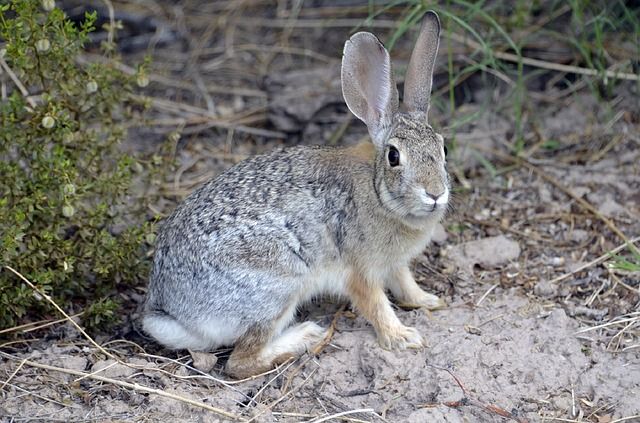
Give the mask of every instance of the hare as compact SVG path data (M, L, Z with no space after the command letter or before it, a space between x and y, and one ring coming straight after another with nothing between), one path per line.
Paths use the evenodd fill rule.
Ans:
M404 109L399 112L399 101L388 52L372 33L358 32L345 42L341 72L343 96L350 111L367 125L372 142L353 147L333 148L302 146L278 150L243 161L197 189L166 219L159 232L142 323L145 331L167 348L206 351L225 345L234 345L224 371L237 379L259 373L315 347L325 336L327 331L312 321L291 325L297 308L311 298L326 294L346 296L375 329L380 346L386 349L422 348L425 344L423 336L414 328L403 325L394 312L384 289L388 289L398 302L431 309L445 305L437 296L424 292L414 281L408 263L426 248L435 224L441 220L448 204L450 185L446 167L443 139L427 122L434 66L439 43L440 23L435 12L426 12L408 67L404 91Z

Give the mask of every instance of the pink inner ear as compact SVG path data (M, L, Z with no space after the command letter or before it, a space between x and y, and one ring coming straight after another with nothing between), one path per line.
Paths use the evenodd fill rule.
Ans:
M366 98L367 108L367 120L369 124L376 125L380 124L389 106L391 91L391 70L388 56L382 45L372 45L373 49L368 51L362 51L361 58L358 68L358 72L361 77L359 82L361 94Z
M345 100L353 113L367 124L372 131L386 119L390 119L393 114L397 109L397 93L391 72L391 66L389 56L383 45L370 33L357 33L345 45L345 52L343 58L342 83Z
M375 116L373 116L378 124L389 104L391 88L390 86L391 82L390 67L389 58L382 46L378 45L377 58L376 62L371 61L371 55L369 58L370 69L368 81L369 86L368 101L370 108L374 112Z

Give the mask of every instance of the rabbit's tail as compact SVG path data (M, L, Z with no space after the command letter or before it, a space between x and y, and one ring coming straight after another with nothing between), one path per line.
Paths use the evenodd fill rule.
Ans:
M207 351L211 346L211 342L207 338L187 330L183 325L170 315L161 311L153 311L145 315L142 322L144 331L150 335L163 345L171 349L188 349L198 351Z

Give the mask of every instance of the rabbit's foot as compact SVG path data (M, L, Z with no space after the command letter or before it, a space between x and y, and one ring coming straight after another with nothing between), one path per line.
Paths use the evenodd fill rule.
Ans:
M230 375L237 378L244 378L265 372L277 365L298 357L308 351L312 351L315 346L322 342L328 331L312 322L305 322L288 328L271 339L265 331L257 330L246 335L237 344L227 363L225 370Z
M414 309L423 308L427 310L437 310L445 308L447 304L444 300L435 295L427 293L421 290L419 292L415 293L413 298L406 298L403 300L398 302L398 306L407 309Z
M426 346L426 341L422 335L414 328L401 325L378 334L378 341L382 348L389 350L420 349Z
M296 357L308 352L312 352L316 346L322 342L327 334L327 330L312 322L305 322L286 329L282 334L265 347L264 355L274 357L273 361L283 362L290 358Z
M388 281L387 286L395 297L400 307L409 309L422 308L429 310L434 310L446 307L446 303L440 298L432 294L425 292L415 281L411 273L409 268L405 266L398 269L393 273L391 279Z

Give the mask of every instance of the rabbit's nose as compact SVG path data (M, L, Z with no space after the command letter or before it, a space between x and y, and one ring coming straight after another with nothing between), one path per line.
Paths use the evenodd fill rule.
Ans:
M428 205L443 205L448 202L449 192L445 187L445 190L438 194L429 193L425 188L424 192L425 196L425 203Z

